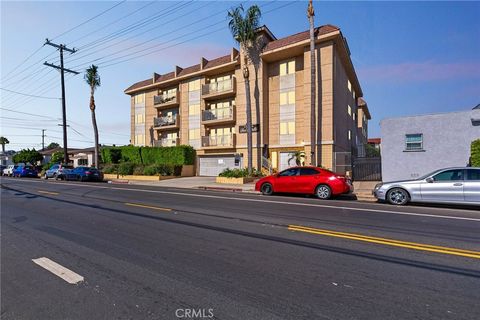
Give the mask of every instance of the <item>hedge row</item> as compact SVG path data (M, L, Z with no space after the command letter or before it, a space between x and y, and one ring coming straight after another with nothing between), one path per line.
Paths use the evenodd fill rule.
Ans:
M480 139L476 139L478 140L474 140L471 144L471 165L475 167L480 167Z
M163 147L137 147L133 146L111 147L104 147L101 151L103 162L107 164L116 164L122 162L129 162L138 165L154 165L152 164L180 166L178 165L193 165L195 157L195 150L190 146L181 145L183 146Z
M132 175L141 175L152 176L156 175L165 176L172 176L170 175L181 176L182 167L181 165L159 164L154 164L145 166L136 164L129 162L123 162L119 164L108 164L103 167L103 172L107 174Z

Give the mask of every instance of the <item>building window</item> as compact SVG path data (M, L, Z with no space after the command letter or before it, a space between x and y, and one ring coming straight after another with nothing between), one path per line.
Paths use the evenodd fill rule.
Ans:
M280 135L294 135L295 133L295 123L294 121L291 121L287 122L281 122L280 125Z
M406 134L405 138L406 144L406 151L412 151L423 150L423 135L421 134Z
M144 102L144 94L142 93L143 94L138 94L134 96L134 100L135 104L139 104Z
M282 76L295 73L295 60L291 60L280 64L280 76Z
M189 140L193 140L200 139L200 129L198 128L196 129L190 129L189 132Z
M355 121L356 119L356 115L354 112L352 115L353 120Z
M347 108L348 114L351 115L352 115L352 109L350 105L348 105Z
M78 165L81 166L87 166L88 164L88 159L78 159Z
M189 105L189 115L196 115L200 114L200 104L193 104Z
M143 114L141 113L139 113L135 115L135 123L137 124L141 124L145 123L145 118Z
M195 91L200 90L200 80L198 79L196 80L190 81L188 85L188 89L191 93L191 91Z
M347 86L349 91L352 91L352 88L351 83L348 79L347 82Z
M355 92L356 91L352 90L352 96L355 101Z
M352 137L352 133L351 130L348 130L348 140L350 141Z
M295 103L295 91L289 91L287 92L281 92L280 95L280 105L294 105Z
M137 136L136 134L134 138L135 142L134 140L134 145L138 146L139 145L145 145L145 135L139 134Z

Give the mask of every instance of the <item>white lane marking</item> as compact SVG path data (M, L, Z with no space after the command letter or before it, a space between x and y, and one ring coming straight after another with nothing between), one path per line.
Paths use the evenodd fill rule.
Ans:
M257 202L298 206L325 208L338 209L354 211L360 211L376 213L385 213L410 216L417 216L431 218L438 218L460 220L473 221L480 222L480 218L474 218L455 216L430 214L410 212L397 211L363 208L359 208L343 206L324 205L320 204L306 203L301 203L282 201L260 199L240 198L213 195L186 193L182 192L166 191L141 189L110 187L106 187L68 183L64 183L62 182L57 185L67 185L81 187L87 187L105 189L130 191L163 194L170 194L184 196L209 198L253 202ZM468 209L467 213L479 213L469 210ZM36 182L41 183L41 181L27 181L30 182ZM437 208L428 208L432 210Z
M47 270L71 284L75 284L84 280L84 277L72 271L53 261L45 257L40 257L42 258L32 259L32 261L43 268Z

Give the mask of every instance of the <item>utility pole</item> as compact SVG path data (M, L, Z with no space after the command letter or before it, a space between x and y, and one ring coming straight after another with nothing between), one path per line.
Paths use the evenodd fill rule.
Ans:
M315 142L316 138L316 112L315 108L316 104L315 102L316 92L316 80L315 57L315 46L314 23L314 10L312 0L310 0L307 11L307 15L309 22L310 27L309 31L310 35L310 71L311 75L310 82L310 107L311 115L310 113L311 121L310 125L311 133L310 137L311 143L310 142L311 147L311 165L317 166L316 150L315 150L317 146ZM319 126L318 130L321 130L321 127Z
M68 164L69 158L68 160L67 141L67 134L66 113L65 89L64 76L64 71L75 74L78 74L78 72L68 69L64 68L63 53L64 50L74 54L76 51L74 48L72 49L67 48L64 44L54 44L47 38L45 44L52 46L59 49L60 53L60 66L58 66L45 62L44 65L52 67L60 70L61 76L62 101L63 131L63 138L64 160L64 164Z
M42 151L45 150L44 140L45 134L46 129L42 129Z

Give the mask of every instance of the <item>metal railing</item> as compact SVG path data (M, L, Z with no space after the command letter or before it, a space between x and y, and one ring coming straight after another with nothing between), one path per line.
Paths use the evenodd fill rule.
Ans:
M178 92L176 92L172 94L165 94L154 96L154 105L169 103L171 102L176 103L177 101Z
M234 146L235 142L235 137L234 133L229 135L225 135L209 136L202 136L202 147L229 146Z
M166 138L161 138L163 139L155 140L154 145L158 147L164 147L177 146L178 144L179 138L172 138L174 139Z
M233 107L227 107L223 108L213 109L203 110L202 113L202 121L221 120L233 119Z
M172 115L174 116L155 117L154 120L154 127L158 127L175 125L177 123L178 115Z
M202 94L205 95L216 93L219 93L233 90L234 88L235 83L235 78L231 78L231 79L224 80L216 82L213 82L202 85Z

